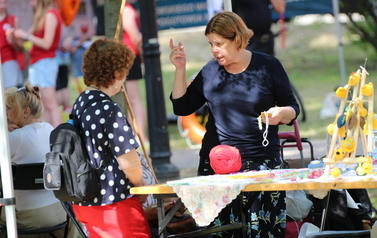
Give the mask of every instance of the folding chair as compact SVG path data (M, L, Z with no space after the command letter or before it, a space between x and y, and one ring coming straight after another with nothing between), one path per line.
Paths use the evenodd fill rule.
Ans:
M43 178L43 171L44 163L33 163L31 164L16 164L12 165L13 181L14 189L21 190L37 190L44 189ZM68 236L68 229L69 217L67 214L67 219L62 223L52 227L41 228L35 229L17 229L17 234L49 234L52 238L56 238L53 232L64 228L64 237L67 238ZM0 226L0 231L5 232L7 227L5 226Z
M308 143L310 147L311 159L312 160L314 160L313 147L312 143L306 138L301 138L299 128L298 121L294 119L293 126L294 131L284 132L279 132L278 134L279 138L281 141L281 146L280 144L281 150L281 155L282 159L284 158L283 153L283 148L290 147L297 147L298 151L299 151L302 165L303 168L307 167L306 166L305 159L303 153L303 148L302 143Z
M88 237L86 233L83 229L81 225L78 220L77 220L75 216L72 208L72 204L69 202L61 202L61 203L67 214L79 232L82 238L86 238Z

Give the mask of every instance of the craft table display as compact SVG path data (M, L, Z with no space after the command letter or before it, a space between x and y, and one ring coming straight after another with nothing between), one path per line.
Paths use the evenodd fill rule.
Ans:
M226 175L221 175L201 176L170 181L165 184L161 184L131 188L131 194L152 194L172 196L177 195L192 215L199 226L205 226L211 223L221 210L242 192L259 191L300 190L307 190L313 192L322 192L326 194L329 189L337 189L377 188L377 175L372 174L363 176L353 175L342 176L338 178L323 176L323 169L314 169L304 168L302 169L288 169L244 172Z
M288 169L244 172L240 173L195 177L171 181L164 184L131 188L131 194L154 194L177 195L192 215L199 226L207 226L215 219L221 210L242 192L263 191L307 190L315 196L321 198L325 197L330 189L354 189L377 188L377 149L374 131L377 131L377 120L373 111L374 85L365 81L368 73L361 65L359 70L351 74L347 85L337 88L336 94L341 100L338 112L333 123L327 126L327 131L331 138L331 143L327 154L323 161L326 166L317 168ZM355 154L359 144L360 140L363 154L359 156ZM158 203L161 210L159 218L165 218L162 209L162 203ZM242 220L241 225L244 229L246 225ZM375 172L372 167L376 167Z

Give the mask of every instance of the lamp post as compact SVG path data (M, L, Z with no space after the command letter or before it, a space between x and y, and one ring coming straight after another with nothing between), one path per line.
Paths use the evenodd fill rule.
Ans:
M141 31L143 36L143 52L145 72L147 105L148 123L148 128L150 144L150 156L152 160L152 164L158 179L162 181L166 180L179 178L179 171L177 167L169 162L171 154L169 142L168 124L166 114L161 67L159 45L157 35L157 27L155 9L155 4L154 0L139 0L140 8Z

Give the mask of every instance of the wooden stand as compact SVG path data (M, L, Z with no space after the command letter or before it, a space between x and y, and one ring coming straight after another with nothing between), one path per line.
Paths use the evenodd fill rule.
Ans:
M334 123L329 125L328 132L332 137L331 142L327 156L322 160L325 164L325 175L331 175L335 177L340 176L342 172L338 167L338 163L349 164L353 164L357 163L357 168L356 173L359 175L368 175L372 173L372 159L370 155L374 149L373 138L374 140L373 129L373 125L375 120L375 116L373 110L374 88L372 83L366 83L366 77L368 73L365 68L361 67L358 71L350 76L348 84L343 87L339 87L336 92L337 96L341 98L341 102ZM361 141L363 155L358 157L356 153L359 141ZM352 94L351 99L348 99L351 92Z

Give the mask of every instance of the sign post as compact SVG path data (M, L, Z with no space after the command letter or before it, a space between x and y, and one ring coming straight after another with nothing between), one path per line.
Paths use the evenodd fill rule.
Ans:
M152 164L157 177L159 180L164 181L170 179L179 178L179 171L177 167L169 162L171 154L170 150L168 126L166 114L161 67L159 45L157 35L157 29L154 0L140 0L140 8L141 30L143 38L143 53L145 69L146 90L148 121L148 128L150 144L150 156L152 160Z

